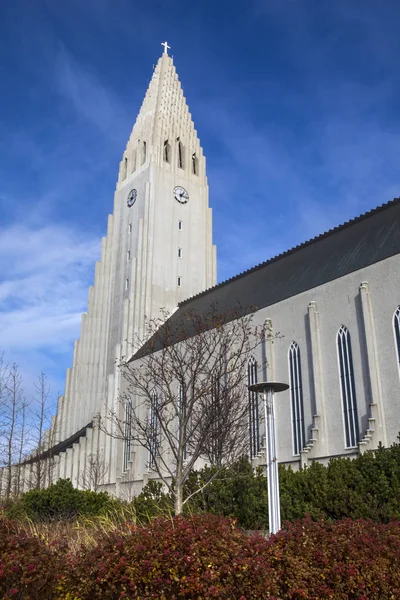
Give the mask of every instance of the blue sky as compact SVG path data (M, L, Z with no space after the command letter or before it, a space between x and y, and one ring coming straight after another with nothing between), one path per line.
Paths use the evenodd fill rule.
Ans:
M19 362L29 394L32 379L42 370L48 374L54 394L63 391L65 368L70 365L73 339L79 335L80 313L86 309L87 293L112 205L119 161L165 39L169 44L207 158L211 203L214 213L214 238L218 248L219 280L223 280L400 194L400 72L398 68L400 5L396 0L294 0L268 0L188 2L177 0L142 2L134 0L3 0L0 9L0 73L2 81L0 135L0 342L8 360Z

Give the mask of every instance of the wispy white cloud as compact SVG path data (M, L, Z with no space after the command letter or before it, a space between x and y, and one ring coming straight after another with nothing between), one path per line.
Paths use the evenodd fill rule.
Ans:
M60 44L59 51L55 64L55 79L59 93L63 95L65 99L71 103L80 117L93 125L111 140L121 143L122 139L127 138L127 133L132 125L132 115L128 114L120 98L104 85L95 74L81 64L77 63L65 47Z
M68 351L74 339L79 336L80 315L86 308L88 287L92 281L95 260L99 257L100 240L60 225L44 225L38 229L16 224L0 231L0 266L2 277L0 284L0 345L6 350L10 360L16 360L22 365L25 352L30 358L29 370L37 373L54 363L54 358L49 360L49 354L53 356ZM31 363L34 356L36 364Z

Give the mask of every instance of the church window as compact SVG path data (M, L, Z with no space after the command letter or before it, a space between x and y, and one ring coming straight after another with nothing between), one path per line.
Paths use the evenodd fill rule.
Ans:
M182 278L179 276L178 275L177 282L178 287L181 287L182 283Z
M179 139L178 144L178 167L182 169L184 168L184 149L181 141Z
M305 444L304 417L303 392L302 387L302 376L301 369L300 350L297 343L293 342L290 347L288 355L289 363L290 394L291 398L292 425L293 441L293 449L294 455L299 455Z
M123 162L122 179L125 179L127 176L127 171L128 159L125 157L124 156Z
M248 398L249 422L250 448L250 458L253 459L259 454L260 450L259 414L259 406L258 393L248 391ZM257 361L251 356L248 362L248 386L257 383Z
M123 464L123 470L126 471L128 467L128 463L130 459L131 453L132 429L132 406L130 402L127 402L125 405L124 434L124 441Z
M129 279L127 279L129 278L125 279L125 289L128 290L129 288Z
M129 223L128 228L129 233L133 232L132 231L132 223Z
M186 443L186 433L186 411L187 405L185 399L185 393L184 388L181 383L179 386L179 403L178 407L179 429L184 428L183 434L183 438ZM183 455L183 459L186 460L187 458L187 448L184 442Z
M193 174L198 175L198 158L196 154L197 153L193 153L192 158L192 172Z
M182 248L178 248L178 258L182 258Z
M343 324L339 330L337 336L338 359L340 379L345 436L345 444L346 448L356 447L359 439L359 432L355 385L351 343L350 335L348 330Z
M171 147L168 140L164 141L163 156L164 161L170 163L170 159Z
M147 154L147 146L145 141L143 141L142 144L142 148L141 165L142 165L146 162Z
M178 229L181 230L183 229L183 223L180 219L178 222Z
M133 173L136 169L136 163L137 153L135 149L132 153L132 157L131 172Z
M131 257L131 254L129 249L127 252L127 261L130 261Z
M158 396L155 390L151 393L150 406L149 433L149 467L153 469L156 465L156 459L159 452L160 440L159 415Z
M400 306L398 306L394 314L393 321L394 332L396 349L397 353L397 358L398 364L400 369ZM399 372L400 375L400 370Z

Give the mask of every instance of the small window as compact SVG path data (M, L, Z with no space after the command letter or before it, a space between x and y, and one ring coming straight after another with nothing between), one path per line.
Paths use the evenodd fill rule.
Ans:
M142 166L146 161L147 153L147 146L145 141L143 141L142 144L142 153L141 162Z
M129 223L128 230L130 234L132 231L132 223Z
M182 248L178 248L178 258L182 258Z
M198 174L198 159L196 153L193 153L192 158L192 173L196 175Z
M127 261L130 261L131 257L131 254L129 249L127 252Z
M164 143L163 156L164 161L170 163L171 146L170 145L168 140L167 139Z
M136 159L137 153L135 149L132 154L132 159L131 172L133 173L136 169Z
M184 168L184 150L181 141L178 141L178 167L182 169Z
M183 229L183 223L180 219L178 222L178 229L181 230Z
M128 277L125 281L125 289L128 290L129 288L129 281Z
M128 161L126 157L124 157L123 161L122 178L123 179L125 179L127 176L127 171Z
M182 279L179 275L177 281L178 287L181 287L182 281Z

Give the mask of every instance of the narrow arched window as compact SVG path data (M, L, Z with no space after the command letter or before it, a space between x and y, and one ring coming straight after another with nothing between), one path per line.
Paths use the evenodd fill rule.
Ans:
M129 461L131 456L132 427L132 407L131 402L127 401L125 405L124 433L124 441L123 464L123 471L127 471Z
M156 461L159 451L160 434L159 427L159 414L158 396L155 390L151 393L150 404L149 433L149 467L153 469L156 465Z
M184 149L181 141L179 139L178 144L178 167L182 169L184 168Z
M397 360L399 368L399 376L400 374L400 306L398 306L394 314L393 319L393 323L395 342L396 349L397 355Z
M145 141L143 141L142 144L142 148L141 165L142 165L146 162L147 154L147 146Z
M192 156L192 173L196 175L198 174L198 159L196 153L193 153Z
M356 447L359 440L359 432L357 408L355 385L351 343L350 335L348 330L343 324L339 330L337 336L338 359L341 391L342 404L344 420L345 440L345 444L346 448Z
M132 174L136 169L136 166L137 152L135 149L132 153L132 159L131 170Z
M182 436L184 441L183 454L183 459L186 460L188 455L187 451L186 438L187 433L186 428L186 424L187 400L184 388L181 383L179 386L179 397L178 412L180 435L183 429Z
M249 426L250 448L250 457L251 459L255 457L259 454L260 450L259 414L258 393L248 391L248 396ZM248 386L257 383L257 362L254 357L250 357L248 363Z
M304 411L301 367L300 350L297 343L293 342L290 347L288 355L289 365L289 372L292 419L293 449L294 455L299 455L305 444Z
M165 162L170 163L170 159L171 147L168 140L167 139L164 143L163 154L163 158Z
M125 179L127 176L127 171L128 161L127 157L125 157L123 158L122 171L122 179Z

